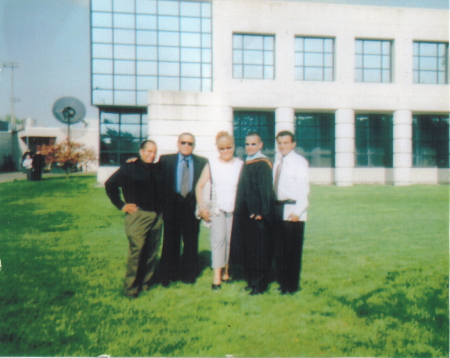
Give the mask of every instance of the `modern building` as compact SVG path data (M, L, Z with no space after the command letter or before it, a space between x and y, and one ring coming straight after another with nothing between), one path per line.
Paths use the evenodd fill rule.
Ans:
M266 155L273 157L276 151L275 134L286 129L295 132L297 137L297 151L309 159L311 182L344 186L356 183L382 183L398 185L449 183L449 90L448 77L449 11L399 7L344 5L288 0L216 0L210 1L148 0L91 0L92 104L99 107L100 133L100 164L97 178L102 183L128 156L136 156L139 142L148 137L158 142L159 154L175 152L178 134L191 131L196 137L196 153L210 157L216 154L214 139L217 131L226 130L235 135L238 155L243 154L245 133L255 130L262 135Z

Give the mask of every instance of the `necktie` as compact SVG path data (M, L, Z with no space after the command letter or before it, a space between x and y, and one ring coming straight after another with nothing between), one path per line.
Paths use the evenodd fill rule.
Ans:
M277 167L275 175L274 186L274 190L277 197L278 199L278 188L280 176L282 168L283 162L283 157L282 157L278 166Z
M183 161L182 177L181 190L180 194L184 197L188 196L187 195L190 191L190 172L188 158L184 158Z

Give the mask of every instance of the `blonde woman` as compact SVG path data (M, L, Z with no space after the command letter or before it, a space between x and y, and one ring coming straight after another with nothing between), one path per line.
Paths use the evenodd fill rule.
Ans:
M207 222L211 222L210 233L212 260L212 266L214 273L212 288L214 290L220 290L222 281L228 282L230 279L228 268L232 222L238 181L243 162L241 159L234 157L235 146L233 137L227 132L222 131L217 134L216 139L216 144L219 154L219 158L214 158L206 165L196 186L196 194L199 211L200 216ZM207 200L203 197L203 189L209 180L211 183L211 201Z

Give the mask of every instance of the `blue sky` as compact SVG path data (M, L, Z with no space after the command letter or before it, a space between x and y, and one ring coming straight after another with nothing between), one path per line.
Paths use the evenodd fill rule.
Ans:
M57 99L64 96L72 96L81 100L87 108L87 118L97 118L98 110L90 105L90 67L89 52L90 40L89 17L89 0L0 0L0 65L4 62L20 62L21 67L14 70L14 96L20 100L15 103L15 113L17 118L34 117L38 126L58 126L62 125L52 116L52 106ZM359 5L369 5L449 9L449 0L294 0L292 1L333 3ZM3 68L0 72L0 118L11 112L11 69Z

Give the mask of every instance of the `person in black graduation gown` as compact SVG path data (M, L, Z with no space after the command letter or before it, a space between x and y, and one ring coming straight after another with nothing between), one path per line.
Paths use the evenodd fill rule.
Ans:
M240 176L237 193L232 232L230 259L232 263L241 264L244 268L244 274L248 284L245 289L252 295L260 294L266 291L268 286L268 278L271 261L271 242L274 213L274 196L272 180L272 165L268 159L261 151L263 144L259 134L252 132L247 135L245 144L247 157Z

